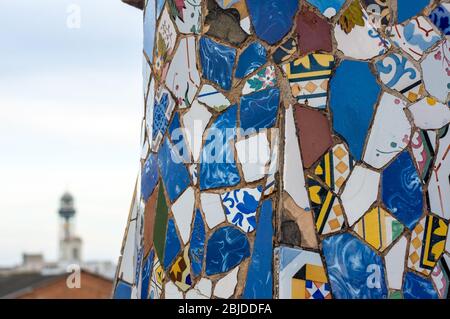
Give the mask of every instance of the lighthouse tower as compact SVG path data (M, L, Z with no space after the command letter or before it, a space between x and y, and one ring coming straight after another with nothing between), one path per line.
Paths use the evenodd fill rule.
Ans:
M66 192L60 199L60 207L58 211L60 222L59 254L59 262L62 264L81 263L81 256L82 240L75 235L75 229L74 219L76 212L74 205L74 198L70 193Z

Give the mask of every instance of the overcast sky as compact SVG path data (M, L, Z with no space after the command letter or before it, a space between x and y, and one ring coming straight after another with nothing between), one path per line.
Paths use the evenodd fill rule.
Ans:
M0 0L0 252L0 266L20 264L22 252L42 252L47 260L55 260L57 256L58 224L57 213L59 198L66 189L74 195L77 210L76 229L84 241L83 256L85 260L106 260L117 261L135 180L138 171L140 124L142 102L141 93L142 12L124 4L118 0ZM80 8L80 28L71 28L73 21L74 8Z

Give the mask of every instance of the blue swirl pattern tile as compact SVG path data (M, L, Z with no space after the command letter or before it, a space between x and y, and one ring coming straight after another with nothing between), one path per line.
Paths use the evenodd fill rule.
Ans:
M226 226L216 230L209 239L207 248L206 263L206 275L213 275L226 272L238 265L246 258L250 256L250 247L246 235L233 226Z
M174 202L177 197L190 185L190 176L188 171L182 160L174 149L173 145L166 138L158 154L158 163L163 181L171 202Z
M174 145L174 149L178 152L178 154L184 163L190 163L190 154L189 149L187 145L185 136L180 124L179 112L174 115L172 122L169 127L169 132L171 140Z
M201 273L204 255L205 235L205 228L202 216L199 210L197 209L192 233L190 242L189 253L191 264L192 271L194 276L198 276Z
M429 17L433 24L437 26L440 31L446 36L450 35L450 4L446 3L443 3L434 9L429 16Z
M264 128L269 128L274 126L276 122L277 114L280 101L280 91L276 88L269 89L263 90L252 94L246 95L241 98L240 113L241 128L245 130L251 129L258 130Z
M333 120L334 130L343 137L349 146L351 154L356 160L360 161L368 129L371 122L374 110L374 106L378 98L380 92L380 88L370 70L369 63L346 60L344 60L337 69L331 80L330 107L333 114Z
M175 258L180 252L181 251L181 247L180 240L176 231L175 223L173 219L174 218L170 218L168 222L168 225L166 237L166 243L164 255L164 268L167 269L171 265Z
M329 237L323 240L323 251L326 261L332 292L334 297L340 299L365 299L369 298L374 299L383 299L387 297L388 293L382 260L374 251L351 234L345 233Z
M258 42L254 42L247 47L241 54L239 58L235 75L238 78L243 78L259 68L267 62L267 53L265 48Z
M405 150L382 172L382 199L385 205L396 218L411 230L415 227L421 216L423 207L422 187L422 183L409 152Z
M200 60L203 72L203 77L217 84L225 90L230 90L232 83L232 72L236 57L236 49L223 45L214 41L207 37L202 37L199 42L200 44Z
M200 189L203 190L215 188L226 187L237 185L241 181L234 157L234 151L230 144L235 138L236 134L236 126L237 106L233 105L217 117L217 118L210 128L201 154L200 163Z
M265 1L257 0L247 0L246 2L255 32L258 37L272 45L282 39L289 31L292 27L294 17L298 8L298 0L263 0Z
M403 289L403 294L405 299L438 299L439 297L433 286L433 284L428 280L416 274L411 272L407 272Z
M157 156L152 152L148 157L144 165L143 169L141 173L141 195L145 202L147 202L150 196L155 188L158 181L158 165Z
M262 203L258 224L251 262L249 268L243 298L250 299L268 299L272 298L273 279L272 276L272 261L273 245L272 238L273 234L272 219L272 215L273 211L272 206L272 200L267 200Z

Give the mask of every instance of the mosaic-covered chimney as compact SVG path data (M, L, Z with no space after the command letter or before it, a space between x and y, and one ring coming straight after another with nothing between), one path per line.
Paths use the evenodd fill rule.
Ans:
M449 121L450 53L448 44L450 7L449 1L407 0L123 0L143 10L144 43L143 48L144 106L142 125L140 170L129 215L117 272L114 298L293 298L297 299L396 298L448 298L450 245L447 234L450 215L450 144Z

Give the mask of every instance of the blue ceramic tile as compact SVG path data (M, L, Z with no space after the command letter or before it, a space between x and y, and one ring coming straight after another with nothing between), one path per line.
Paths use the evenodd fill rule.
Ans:
M237 185L240 181L239 172L236 165L234 157L234 151L230 144L231 140L235 139L236 133L236 121L237 105L232 105L225 111L219 115L208 131L208 135L206 139L205 144L202 150L200 161L200 189L203 190L207 189L225 187Z
M422 192L422 183L409 152L405 149L382 173L382 200L391 213L401 222L407 226L411 230L415 227L422 214L423 203Z
M201 213L198 209L197 209L192 233L190 243L189 253L191 261L191 265L192 271L194 276L198 276L202 270L202 265L204 256L205 238L205 228Z
M307 0L310 4L314 6L324 15L328 17L331 17L337 14L342 7L346 0L325 0L327 1L321 0Z
M165 2L165 0L156 0L156 7L157 17L159 17L164 6Z
M206 275L212 275L227 272L241 263L246 258L250 256L250 247L246 235L233 226L226 226L216 230L209 239L207 248L206 263Z
M405 280L403 290L403 294L405 299L438 299L439 297L432 284L430 280L427 280L412 272L408 272L405 277Z
M360 160L368 129L371 122L375 106L380 92L380 88L370 70L368 63L344 60L338 68L331 80L330 87L330 106L332 113L334 130L344 138L349 146L351 153L356 160Z
M154 104L153 115L152 136L154 143L158 140L162 139L168 127L171 114L173 107L171 99L168 91L163 91L159 99L155 97Z
M203 73L203 77L217 84L225 90L230 90L232 83L232 71L236 57L236 51L235 49L216 42L206 37L202 37L200 40L200 57Z
M113 299L131 299L131 293L132 289L131 285L128 284L122 281L118 281L114 294Z
M332 288L333 297L340 299L383 299L387 297L388 293L382 260L383 259L365 244L351 234L345 233L329 237L323 240L323 251L326 261L330 283Z
M136 264L137 265L135 268L135 275L134 282L137 283L139 282L140 277L142 269L141 266L142 268L143 251L143 247L141 246L138 251L137 253Z
M272 200L267 200L262 203L256 234L256 237L253 250L252 257L247 276L246 284L243 296L246 299L272 299L272 265L273 245L272 238L273 234L272 219Z
M293 20L298 8L298 0L272 0L268 1L254 0L248 0L246 1L251 20L257 36L270 44L274 44L280 40L289 32L293 25Z
M450 12L442 5L440 5L433 10L429 16L430 20L435 24L442 33L447 36L450 35Z
M178 155L173 149L173 147L166 137L158 155L158 163L160 170L161 175L163 179L166 190L169 196L171 203L187 188L190 183L190 178L189 173L186 167L183 163L181 158Z
M181 250L181 247L180 240L177 234L174 220L171 217L168 222L168 225L166 237L166 243L164 255L164 268L167 269L172 263Z
M144 262L142 272L141 294L141 299L148 299L149 294L149 290L150 280L152 269L153 264L154 252L155 251L151 250L148 257L147 258Z
M263 128L269 128L275 126L280 98L280 93L278 88L272 88L256 92L252 94L246 95L241 98L240 113L241 128L245 130L249 129L253 129L257 130Z
M177 112L174 116L172 122L169 127L169 132L171 140L174 146L174 150L177 150L178 154L182 159L184 163L190 163L190 155L188 146L187 146L185 137L182 129L180 124L179 113Z
M146 202L152 193L158 181L158 164L156 155L152 152L148 157L144 165L143 169L141 173L141 192L143 200Z
M398 22L401 23L415 16L419 15L419 14L424 8L424 7L428 5L430 1L428 0L414 0L413 5L411 1L412 0L397 0Z
M145 10L144 21L143 25L144 51L151 63L153 60L153 52L155 40L155 35L154 37L156 25L156 14L155 9L156 11L155 2L153 1L148 1Z
M254 42L247 47L241 54L239 57L239 61L237 67L235 75L238 78L243 78L259 68L266 63L267 59L267 53L265 48L258 42Z

